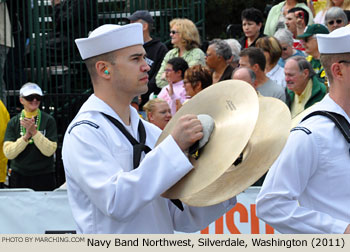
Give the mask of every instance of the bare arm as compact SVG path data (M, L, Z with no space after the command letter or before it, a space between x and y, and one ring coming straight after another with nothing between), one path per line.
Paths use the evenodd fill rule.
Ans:
M344 233L345 234L350 234L350 224L349 224L346 229Z

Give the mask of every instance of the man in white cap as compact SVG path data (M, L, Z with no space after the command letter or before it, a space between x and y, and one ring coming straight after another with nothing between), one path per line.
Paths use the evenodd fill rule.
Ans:
M194 232L203 228L234 206L235 198L214 206L202 208L189 207L176 200L171 201L159 196L190 171L192 166L184 152L194 143L203 136L201 123L195 115L186 115L180 118L170 135L154 149L155 144L161 132L159 128L141 119L135 109L130 106L131 99L147 91L149 65L145 60L145 51L143 47L142 24L136 23L123 26L115 25L104 25L96 29L86 38L76 40L79 51L88 68L94 89L94 93L85 103L69 126L64 138L62 153L67 182L68 196L72 211L79 233L172 233L176 230L186 232Z
M20 101L24 108L19 114L11 118L7 126L4 141L3 150L5 155L11 162L11 174L9 184L11 188L29 188L40 191L49 191L56 188L56 181L53 155L57 147L57 131L55 119L50 115L39 109L40 103L42 99L43 95L41 88L35 83L25 83L20 90Z
M350 197L350 166L349 144L350 140L350 105L349 101L350 93L350 27L344 27L336 30L329 34L318 34L317 39L319 50L321 54L321 60L330 83L329 92L324 99L314 106L298 126L293 129L282 153L270 169L257 199L257 216L282 233L350 233L350 217L349 213Z

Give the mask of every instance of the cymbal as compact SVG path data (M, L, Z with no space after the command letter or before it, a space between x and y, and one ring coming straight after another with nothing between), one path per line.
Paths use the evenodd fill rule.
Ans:
M257 94L253 87L245 82L237 80L227 80L215 84L201 91L183 105L166 126L158 140L156 145L163 141L172 131L178 119L185 114L206 114L212 117L215 122L215 126L208 143L201 149L200 157L196 160L191 157L189 159L194 168L173 186L161 195L171 199L189 196L203 189L211 184L225 172L239 156L246 145L254 129L258 116L259 107Z
M242 162L236 166L232 165L223 175L210 185L202 190L196 193L186 197L180 198L180 200L189 205L198 207L214 205L224 201L238 194L250 186L260 178L266 172L276 159L282 150L289 135L291 120L289 109L283 102L276 98L259 96L259 116L253 133L244 149Z

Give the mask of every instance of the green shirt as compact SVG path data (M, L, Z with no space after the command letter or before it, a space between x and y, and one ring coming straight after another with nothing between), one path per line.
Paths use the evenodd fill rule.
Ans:
M28 144L26 148L15 158L11 162L11 169L25 176L35 176L35 175L51 173L55 171L54 166L54 160L53 155L49 157L43 155L34 143L32 144ZM51 116L45 112L41 111L41 120L39 130L43 135L51 141L57 142L57 131L55 119ZM5 135L4 141L10 141L14 142L21 137L20 132L20 113L11 119L8 124Z
M326 87L323 82L321 82L319 78L316 75L312 77L312 89L310 98L309 98L304 107L304 109L306 109L311 106L317 102L321 101L325 95L326 95L327 91ZM291 109L292 105L292 103L294 100L295 93L289 89L287 88L286 87L287 93L287 104L290 109Z
M316 74L320 80L324 82L325 80L325 75L326 77L325 71L322 65L321 66L321 61L312 57L311 55L310 55L306 57L306 60L309 61Z

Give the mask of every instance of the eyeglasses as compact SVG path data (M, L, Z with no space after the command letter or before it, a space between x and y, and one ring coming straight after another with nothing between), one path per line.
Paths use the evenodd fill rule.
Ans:
M180 32L173 30L172 30L171 29L170 34L175 35L175 34Z
M350 64L350 61L346 60L342 60L337 62L340 64L343 63Z
M35 98L37 101L41 101L42 100L42 96L38 95L37 95L33 94L35 95L30 95L22 98L24 98L24 99L30 102L34 100Z
M342 21L344 20L338 19L336 20L334 20L328 21L328 25L332 25L336 22L338 25L344 22Z

